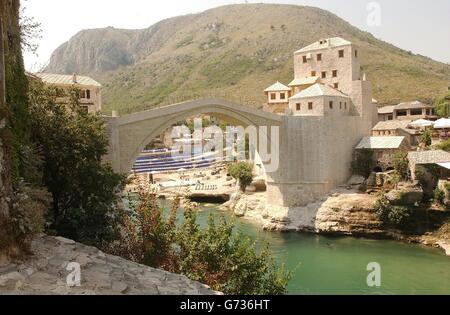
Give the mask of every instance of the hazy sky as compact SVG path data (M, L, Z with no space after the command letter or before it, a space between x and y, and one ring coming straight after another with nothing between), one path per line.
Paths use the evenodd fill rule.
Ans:
M164 0L160 1L140 0L128 0L124 1L110 0L22 0L22 5L26 7L26 15L32 17L42 23L43 35L38 52L38 57L27 52L25 56L26 65L29 70L36 70L41 65L48 61L53 50L83 29L113 26L117 28L145 28L163 19L179 15L200 12L204 10L222 5L236 3L242 3L246 1L218 0ZM359 28L370 32L377 37L401 48L425 55L443 62L450 63L450 0L444 0L296 0L247 1L250 3L284 3L314 6L331 11ZM367 7L372 2L377 2L381 10L380 26L370 26L367 21L370 12Z

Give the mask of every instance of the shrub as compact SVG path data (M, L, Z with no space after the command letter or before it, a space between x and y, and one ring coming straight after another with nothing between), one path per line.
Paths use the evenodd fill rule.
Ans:
M416 168L416 177L424 193L424 197L427 201L434 197L434 192L438 184L438 177L439 171L437 166L429 165L418 165Z
M450 93L447 93L438 98L435 103L436 111L439 117L446 118L450 116Z
M230 166L228 171L231 176L237 180L239 180L239 184L242 191L245 192L247 186L251 184L253 180L253 165L249 163L244 162L240 162L234 164Z
M376 213L378 217L383 223L387 225L391 225L399 228L403 228L409 221L412 215L412 211L409 207L405 206L392 206L387 198L383 195L381 195L378 200L375 206Z
M49 193L43 189L31 187L20 181L15 184L11 210L8 217L2 216L0 219L2 228L0 231L0 252L7 252L7 256L14 258L19 258L23 254L29 254L31 242L35 236L43 231L44 227L44 215L46 211L50 206L51 202L51 197Z
M400 176L402 180L407 180L408 178L409 162L407 156L409 155L405 152L398 152L394 155L393 160L393 164L394 168L399 176Z
M371 172L375 165L374 158L374 151L370 149L364 149L356 151L355 155L355 159L352 163L351 167L354 174L360 175L365 177L367 178L371 173Z
M434 192L434 201L440 204L444 204L445 198L445 192L438 188L436 188Z
M420 142L426 147L430 147L432 144L432 131L430 130L426 130L420 138Z
M438 149L443 150L447 152L450 152L450 140L446 140L440 143L436 146L437 148Z
M121 240L113 244L111 252L124 258L156 268L160 268L173 273L183 274L193 280L207 284L215 290L231 295L265 295L284 294L291 274L283 268L278 268L267 248L259 252L255 243L245 236L233 233L234 225L222 218L218 224L211 215L206 229L201 229L197 222L197 208L187 200L184 204L184 219L178 227L175 222L179 203L179 197L175 201L168 214L158 205L156 195L152 192L141 187L138 194L137 201L130 200L130 211L124 214L125 227L121 234Z

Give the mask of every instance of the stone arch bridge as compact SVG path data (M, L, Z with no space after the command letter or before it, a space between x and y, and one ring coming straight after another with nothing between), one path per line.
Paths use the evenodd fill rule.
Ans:
M250 126L280 126L282 123L282 117L278 115L247 107L232 103L228 101L220 99L200 99L135 113L126 116L114 118L107 118L110 140L110 152L106 158L111 164L116 172L129 173L136 159L145 147L154 139L176 123L183 121L190 117L203 114L208 115L212 115L229 123L238 126L246 127Z
M269 143L274 139L269 139L271 134L270 127L275 126L279 127L279 169L267 173L267 201L272 205L292 208L304 206L322 197L338 186L346 182L350 176L350 167L353 155L353 150L362 137L368 135L369 131L360 116L344 117L334 115L316 116L306 116L278 115L247 107L220 99L200 99L136 113L121 117L106 118L110 140L110 150L105 160L111 163L114 170L121 173L129 173L136 159L145 147L155 138L175 124L190 117L203 114L209 114L236 126L246 127L250 126L266 126L270 128L266 131L257 130L261 132L265 132Z

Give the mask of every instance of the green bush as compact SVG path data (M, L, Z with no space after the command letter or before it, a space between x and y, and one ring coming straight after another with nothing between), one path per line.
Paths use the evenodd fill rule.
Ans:
M408 175L409 167L408 154L405 152L398 152L394 155L393 160L393 164L394 168L399 176L400 176L402 180L407 180L409 176Z
M47 218L50 223L50 230L55 233L90 245L100 246L104 242L114 239L117 235L118 220L120 216L116 206L119 196L116 192L123 187L125 180L124 176L114 173L111 167L102 163L102 156L107 153L108 141L103 122L101 116L86 114L78 104L77 90L72 91L68 94L58 89L46 87L39 83L32 85L30 92L30 116L33 133L32 138L36 146L42 149L43 163L42 169L43 175L43 183L51 194L53 202L51 210ZM57 102L57 97L67 97L71 100L68 106Z
M351 167L354 174L360 175L365 177L367 178L371 173L375 165L374 158L374 151L370 149L363 149L361 150L357 150L355 154L355 159L352 163Z
M15 183L13 199L12 202L13 206L8 217L0 216L0 226L3 226L0 230L0 252L6 253L8 257L17 258L21 258L22 254L30 254L30 246L33 239L37 234L42 232L44 228L44 215L51 203L51 197L49 193L43 189L32 187L21 181Z
M409 221L412 215L412 209L406 206L392 206L384 195L379 197L379 198L375 206L376 213L379 219L385 224L389 226L394 226L399 228L403 228Z
M171 272L185 275L191 279L209 285L215 290L231 295L272 295L285 294L287 285L291 277L291 273L276 265L267 247L260 252L255 243L243 235L233 233L234 225L228 222L222 217L219 223L210 216L206 229L202 229L197 222L197 208L189 202L184 202L184 220L176 226L176 217L179 206L179 198L177 198L168 214L162 208L158 206L155 194L141 187L138 193L137 201L130 200L130 211L124 215L124 228L121 234L121 240L113 244L111 252L127 259Z
M426 146L426 147L430 147L432 144L432 131L430 130L426 130L422 135L420 138L420 142Z
M436 146L437 148L438 149L443 150L447 152L450 152L450 139L448 140L446 140L440 143Z
M424 193L424 197L427 201L433 198L435 189L437 188L439 176L439 170L437 166L431 165L418 165L416 168L416 179L418 180L421 187Z
M253 165L249 163L244 162L240 162L234 164L230 166L228 171L231 176L236 179L239 180L240 188L244 193L247 187L247 186L251 184L253 180Z
M436 188L434 192L434 201L440 204L444 204L445 198L445 192L438 188Z
M436 111L439 117L446 118L450 116L450 93L446 93L437 99L435 103Z

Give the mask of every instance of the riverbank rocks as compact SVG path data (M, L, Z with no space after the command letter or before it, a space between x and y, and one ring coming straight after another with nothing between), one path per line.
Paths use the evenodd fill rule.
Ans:
M108 255L95 248L83 245L64 238L57 238L43 235L35 239L32 245L33 255L26 261L0 266L0 294L32 295L36 294L45 295L210 295L217 294L208 287L199 283L190 280L184 276L169 273L134 263L118 257ZM80 287L75 283L67 282L68 279L76 280L79 269L80 281Z
M450 257L450 243L442 241L440 242L438 242L437 245L445 251L446 255Z
M320 207L317 213L315 221L315 232L325 234L338 234L362 236L366 235L375 236L383 236L385 232L382 227L382 223L376 215L374 208L377 198L373 195L352 193L354 194L342 194L336 197L328 198Z
M385 195L391 205L398 206L407 205L411 206L422 201L424 196L423 190L417 186L409 185L405 185L403 186L399 186L397 190L393 190Z

